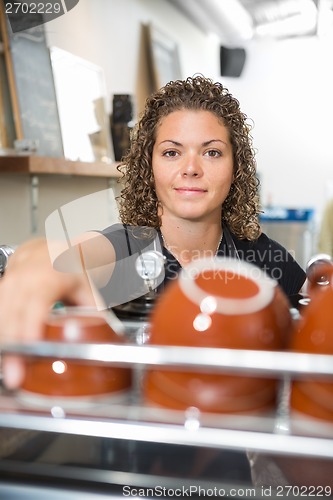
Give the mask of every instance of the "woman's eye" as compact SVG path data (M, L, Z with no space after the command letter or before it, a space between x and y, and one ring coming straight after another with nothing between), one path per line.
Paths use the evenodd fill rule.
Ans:
M169 151L165 151L163 154L163 156L170 157L176 157L178 155L177 151L173 150L167 150Z
M205 155L208 155L210 157L218 157L222 156L222 155L221 151L217 150L207 150L209 151L205 152Z

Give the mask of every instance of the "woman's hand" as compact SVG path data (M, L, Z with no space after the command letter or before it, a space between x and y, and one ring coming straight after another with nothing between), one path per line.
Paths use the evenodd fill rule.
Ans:
M41 339L43 330L43 325L53 304L58 301L62 301L67 304L83 306L96 306L94 295L86 276L83 272L69 273L56 271L52 265L46 240L42 239L36 239L25 243L19 247L9 260L4 277L0 281L0 343L12 343L18 341L33 341ZM17 387L23 377L22 366L17 358L12 356L6 356L3 365L4 380L7 387Z

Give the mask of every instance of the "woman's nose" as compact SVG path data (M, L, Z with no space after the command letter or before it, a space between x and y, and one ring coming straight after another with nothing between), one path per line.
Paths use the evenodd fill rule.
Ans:
M190 155L190 156L186 158L182 166L181 172L182 176L184 176L197 177L202 175L202 167L201 167L199 158L193 155Z

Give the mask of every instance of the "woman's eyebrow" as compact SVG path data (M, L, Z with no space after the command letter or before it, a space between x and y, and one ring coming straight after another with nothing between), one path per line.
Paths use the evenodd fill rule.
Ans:
M220 142L225 145L227 144L226 142L220 139L212 139L202 143L202 146L206 147L212 143L216 142ZM171 143L177 146L181 146L183 144L179 142L171 139L166 139L157 144Z
M164 140L157 144L171 143L177 146L181 146L182 145L181 143L171 139L168 139Z
M216 142L220 142L225 145L226 145L228 144L224 141L220 139L211 139L213 140L206 141L201 145L206 146L207 146L211 144L212 143Z

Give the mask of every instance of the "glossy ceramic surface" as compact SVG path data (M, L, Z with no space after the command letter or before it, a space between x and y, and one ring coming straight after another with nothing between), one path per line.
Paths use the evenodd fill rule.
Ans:
M308 283L308 292L310 296L312 296L321 290L324 290L326 286L332 283L333 263L329 255L323 254L318 254L309 260L306 271L307 275Z
M276 283L255 266L232 259L216 258L195 261L183 270L178 280L170 284L157 304L151 318L151 328L150 343L160 345L265 350L276 350L285 348L292 326L288 300ZM145 397L152 403L171 408L184 409L192 405L204 411L219 412L249 412L270 408L275 402L277 384L275 380L261 377L236 375L228 373L224 374L202 373L199 368L196 373L161 370L150 370L147 374L145 382Z
M89 396L113 393L117 393L129 388L131 384L131 373L129 369L81 362L73 360L67 360L43 358L32 358L26 360L26 375L21 388L25 391L42 395L67 397L72 396ZM44 339L51 342L92 343L123 343L122 337L113 330L102 315L91 313L73 313L67 314L52 313L45 325Z
M319 284L313 285L310 291L311 301L305 310L298 328L294 333L291 341L290 350L315 354L322 354L333 355L333 266L330 264L319 266L313 279L314 284L321 276L325 276L325 284ZM299 412L321 419L333 422L333 379L318 380L320 379L308 379L296 380L293 382L291 395L291 407Z

